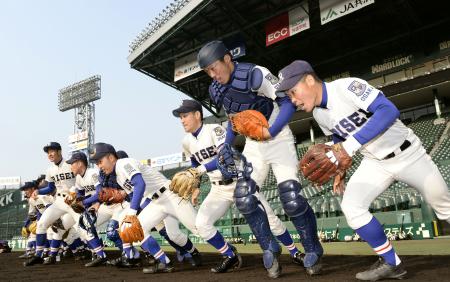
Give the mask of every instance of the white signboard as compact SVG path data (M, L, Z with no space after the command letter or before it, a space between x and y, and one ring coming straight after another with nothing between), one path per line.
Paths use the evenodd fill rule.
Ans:
M371 4L374 4L375 0L320 0L321 22L322 25L358 10Z
M69 152L78 151L84 149L86 149L88 146L88 141L87 140L81 141L74 143L68 144Z
M0 186L20 185L21 181L21 177L20 176L16 176L14 177L0 177Z
M179 163L183 161L183 157L181 152L179 153L174 154L158 157L152 158L151 161L151 167L165 166L166 165L172 164Z
M72 135L69 135L68 139L68 143L75 143L79 141L88 139L88 136L87 131L81 131L83 132L79 132Z

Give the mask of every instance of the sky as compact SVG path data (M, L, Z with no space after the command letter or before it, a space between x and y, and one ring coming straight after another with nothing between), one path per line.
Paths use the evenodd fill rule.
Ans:
M96 74L102 75L102 99L95 102L96 112L96 122L95 141L113 144L117 150L125 150L132 158L143 159L180 152L184 132L178 119L172 116L171 111L179 106L187 96L131 68L127 61L130 43L143 28L171 2L167 0L152 1L146 0L121 1L117 0L79 0L75 1L63 0L0 0L0 177L21 176L23 181L33 179L44 172L50 164L42 148L51 141L57 141L62 145L64 158L68 156L68 137L74 130L74 111L59 112L57 100L59 89Z

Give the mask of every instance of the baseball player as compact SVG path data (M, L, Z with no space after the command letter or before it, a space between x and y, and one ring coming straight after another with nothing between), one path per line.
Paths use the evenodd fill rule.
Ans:
M47 230L57 219L62 218L64 224L65 230L69 230L76 222L74 218L80 217L63 201L69 194L69 190L75 183L75 177L70 168L70 165L63 160L60 143L55 142L51 142L43 148L44 152L47 153L48 158L52 165L47 169L46 180L48 182L48 186L34 191L32 198L36 198L38 194L43 195L50 194L56 191L55 200L43 213L38 222L36 233L36 255L24 264L26 266L30 266L39 263L43 263L42 253L46 239L46 234ZM50 246L55 250L59 249L62 240L52 240L53 246ZM50 264L56 262L55 258L58 251L55 251L48 261ZM75 251L80 250L77 246L73 246ZM81 243L77 239L76 243L81 245Z
M22 229L22 236L27 239L27 243L26 250L25 254L18 257L20 258L31 258L35 251L36 245L36 237L35 230L29 230L33 228L29 225L38 220L40 213L32 212L27 214L27 218ZM35 186L32 182L25 182L23 186L20 187L20 190L24 192L24 197L29 201L32 192L31 188Z
M169 259L161 249L155 253L155 249L149 249L149 240L155 240L150 236L151 229L157 225L163 220L169 216L175 217L192 232L196 235L195 221L196 211L189 202L184 201L178 196L166 188L170 185L170 180L166 179L160 172L152 170L149 166L144 165L137 160L130 158L118 159L114 148L112 145L104 143L96 143L93 148L90 158L107 175L115 172L117 182L125 191L128 195L132 193L130 206L126 211L121 226L121 236L137 238L142 242L141 247L146 251L152 254L159 262L148 268L144 268L143 273L170 272L174 269ZM186 244L191 244L191 246L182 246L186 249L189 249L192 257L198 257L201 255L189 240ZM140 212L138 218L136 215L144 197L149 197L152 202ZM136 230L144 233L141 239L139 235L133 234Z
M269 128L264 128L263 135L265 142L260 142L247 137L243 154L253 166L251 177L256 183L261 188L271 166L276 178L281 202L286 213L299 233L305 252L303 263L309 275L319 274L321 268L320 259L324 252L317 236L316 218L312 209L306 200L300 194L301 186L298 179L296 150L294 143L294 138L287 124L295 111L295 107L287 97L277 97L275 86L279 80L266 68L252 64L232 61L231 53L221 41L212 41L203 46L199 52L197 58L199 65L213 80L209 88L210 97L217 107L223 107L229 117L247 110L255 110L264 115L269 124ZM236 135L229 121L225 142L231 146ZM242 195L235 195L238 209L240 200L245 201L255 193L248 191Z
M346 78L327 83L320 80L308 62L298 60L283 68L279 74L280 82L278 90L286 93L297 107L307 112L311 112L325 134L332 137L334 143L333 152L328 157L337 161L338 169L345 157L352 157L358 150L365 157L348 182L343 197L342 208L348 223L362 239L366 241L381 258L369 270L355 274L358 280L375 280L392 278L401 279L405 277L406 273L400 260L386 236L382 227L378 221L369 211L370 204L396 180L404 182L418 190L435 211L438 218L450 222L450 194L447 186L437 167L426 152L417 136L398 119L400 114L395 105L386 98L382 92L360 78ZM334 181L333 189L338 193L344 190L344 177L339 173Z

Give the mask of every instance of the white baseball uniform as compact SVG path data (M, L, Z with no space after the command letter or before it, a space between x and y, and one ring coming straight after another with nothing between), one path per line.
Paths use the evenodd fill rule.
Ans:
M196 235L198 230L195 227L196 212L189 201L184 200L169 190L170 181L164 175L148 166L141 163L137 160L130 158L124 158L118 159L115 168L117 182L129 195L134 189L131 180L134 175L141 174L145 184L145 189L143 197L148 197L152 199L151 203L144 208L138 216L140 222L144 231L145 240L150 234L152 229L169 216L176 218L187 228Z
M217 230L213 224L222 217L234 202L234 192L236 185L236 181L225 185L220 185L219 181L223 181L222 174L218 169L207 173L211 183L211 189L209 193L202 203L197 215L196 224L199 234L204 240L209 240L216 234ZM206 164L213 160L217 155L217 148L224 143L226 135L226 131L221 125L215 124L203 124L196 138L193 134L186 134L182 142L184 154L187 158L194 157L196 161L202 165ZM286 230L286 228L275 214L262 193L257 193L257 196L264 207L267 213L271 230L275 236L283 234Z
M394 180L402 181L421 192L425 199L435 211L438 217L443 220L450 221L450 194L444 180L437 167L426 152L417 136L398 119L383 132L362 146L360 150L364 157L360 165L348 182L341 205L349 225L355 230L369 223L372 217L368 210L372 201L391 185ZM352 151L360 145L353 135L361 130L372 117L368 110L370 105L381 92L363 80L356 78L345 78L328 83L324 83L327 99L326 108L316 107L313 112L314 117L326 135L335 134L346 140L343 144L347 151ZM400 147L406 140L410 142L410 146L402 151ZM392 152L396 156L386 159Z

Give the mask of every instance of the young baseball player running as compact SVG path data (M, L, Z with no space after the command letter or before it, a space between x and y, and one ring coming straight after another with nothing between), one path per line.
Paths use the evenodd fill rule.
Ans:
M405 277L406 273L400 260L386 236L382 227L378 221L369 211L369 204L396 180L404 182L418 190L435 211L439 219L450 221L450 194L446 184L437 167L426 152L417 136L398 119L399 112L395 105L387 99L381 91L359 78L349 78L339 79L329 83L321 82L308 62L299 60L283 68L279 73L280 83L277 89L288 95L296 106L307 112L311 112L325 134L332 137L335 145L326 147L320 154L316 154L317 160L321 154L327 162L316 168L316 164L305 156L302 160L302 171L312 182L323 183L336 174L333 187L336 192L344 191L344 172L351 164L351 157L359 150L364 157L360 165L348 182L341 205L349 226L353 228L360 237L366 241L381 258L369 270L355 274L358 280L375 280L392 278L401 279ZM312 150L317 151L327 145L316 145Z
M268 69L252 64L233 61L230 52L221 41L212 41L203 46L199 52L197 57L199 65L213 80L209 88L210 97L217 107L223 107L230 119L235 115L255 111L263 115L268 122L268 128L262 128L259 141L247 137L243 154L253 166L252 176L259 188L261 188L271 166L276 178L281 202L286 213L299 233L305 252L303 263L309 275L319 274L321 267L320 260L323 250L317 236L316 218L312 209L306 200L300 194L301 186L298 179L297 159L293 136L287 124L295 111L295 107L287 97L277 97L275 86L279 80ZM231 121L228 124L225 143L232 145L235 135ZM236 207L240 208L238 199L247 196L235 194L237 202Z

